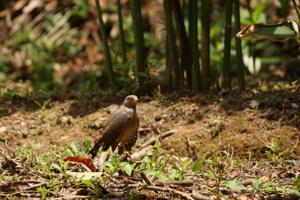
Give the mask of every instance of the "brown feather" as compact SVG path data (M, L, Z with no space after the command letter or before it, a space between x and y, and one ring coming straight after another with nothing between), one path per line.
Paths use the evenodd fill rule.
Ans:
M113 150L120 144L120 150L126 149L125 150L129 151L136 141L137 137L137 131L139 124L139 120L138 116L136 112L135 105L136 102L129 100L132 95L126 97L122 106L118 110L110 119L107 126L103 132L102 136L99 138L92 149L89 154L94 158L96 156L99 149L101 146L105 151L111 146ZM138 98L134 96L136 99Z

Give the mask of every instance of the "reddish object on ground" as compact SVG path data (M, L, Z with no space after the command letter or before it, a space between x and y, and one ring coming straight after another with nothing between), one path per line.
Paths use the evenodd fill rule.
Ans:
M63 160L68 161L70 161L78 163L81 163L88 167L92 172L96 172L97 170L94 164L92 159L83 157L84 156L69 156L71 157L67 157L67 158Z

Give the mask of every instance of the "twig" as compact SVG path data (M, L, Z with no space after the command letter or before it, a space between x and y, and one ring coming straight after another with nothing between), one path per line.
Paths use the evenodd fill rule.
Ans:
M163 187L148 185L144 186L141 188L148 189L156 191L160 191L172 193L176 194L186 199L190 200L194 200L189 194L182 192L178 190L166 187Z
M41 196L40 194L31 192L27 192L23 191L23 192L10 193L6 194L0 193L0 197L16 196L21 197L26 197L26 199L36 198L40 198Z
M31 190L37 188L41 186L47 185L49 183L47 182L43 182L36 184L25 188L21 190Z
M22 180L18 181L9 181L0 183L0 190L5 190L7 188L17 185L25 184L34 183L40 183L40 181L30 180Z
M105 151L101 153L99 160L96 166L98 166L98 171L99 171L101 172L105 164L105 163L107 160L109 156L110 151Z
M298 15L298 19L300 22L300 16L299 9L295 0L292 0L293 5L296 11L297 17Z
M156 144L155 143L157 139L162 139L172 135L173 134L178 130L170 130L168 131L167 131L156 136L152 138L146 142L142 145L141 144L141 148L144 148L150 145Z
M124 176L119 175L116 175L112 176L112 177L118 180L119 179L124 179L131 182L132 183L134 183L138 181L141 181L142 179L134 177Z
M212 199L208 197L198 193L197 194L194 190L191 195L192 198L196 200L210 200Z
M136 162L140 161L147 155L151 154L152 150L152 146L149 146L145 147L131 155L129 159L127 160L130 162Z
M59 193L60 197L56 198L51 197L51 199L63 199L61 198L65 199L69 199L67 200L74 199L96 199L96 196L94 195L95 196L91 195L77 195L71 194Z
M8 194L11 196L15 196L19 195L17 196L22 196L21 192L22 193L26 193L26 191L31 190L37 188L41 186L43 186L49 183L47 182L44 182L40 183L24 188L19 191L12 193ZM1 193L0 196L2 195Z
M186 180L184 181L171 181L161 182L155 183L156 186L167 185L174 185L183 186L190 187L188 186L193 186L194 182L193 184L193 181Z
M141 176L144 181L149 185L152 185L152 183L150 179L148 178L144 172L141 172Z
M177 103L168 107L161 112L162 113L164 113L172 109L181 105L182 104L187 103L185 102L180 102L178 103Z

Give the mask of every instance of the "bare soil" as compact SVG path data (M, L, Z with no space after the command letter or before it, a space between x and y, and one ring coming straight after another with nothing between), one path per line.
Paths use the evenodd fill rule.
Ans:
M249 92L213 95L202 95L194 96L189 94L183 95L170 94L166 95L157 94L152 97L142 97L138 107L140 119L139 139L137 143L141 143L157 134L174 129L176 133L162 141L163 147L167 149L172 149L180 156L196 157L207 154L211 148L228 151L235 155L242 156L253 154L257 156L263 156L267 146L276 140L280 141L282 149L293 149L296 156L300 156L300 147L298 143L300 135L299 129L300 125L300 96L299 92L282 91L280 92L258 93ZM68 145L72 141L83 141L87 139L93 140L100 135L111 113L115 111L122 102L122 97L103 97L81 98L65 100L52 100L44 110L33 101L16 96L11 99L0 101L0 148L15 148L30 146L37 152L46 152L50 145ZM41 104L45 101L40 100Z

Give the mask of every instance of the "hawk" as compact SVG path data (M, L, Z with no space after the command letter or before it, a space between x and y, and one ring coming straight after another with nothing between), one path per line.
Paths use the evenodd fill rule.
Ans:
M130 152L131 148L135 143L137 139L137 132L139 125L139 119L138 115L136 111L136 105L138 101L138 97L134 95L130 95L125 98L123 103L120 107L112 116L109 121L100 138L95 142L94 146L89 153L93 159L96 155L100 147L105 151L111 146L113 151L119 145L121 152L126 152L126 153Z

